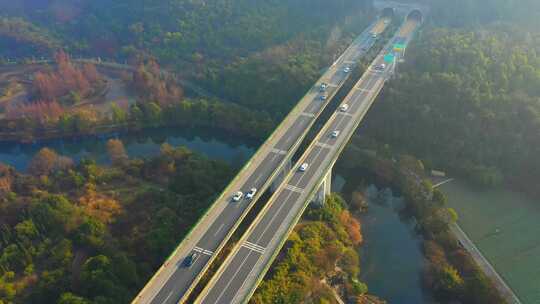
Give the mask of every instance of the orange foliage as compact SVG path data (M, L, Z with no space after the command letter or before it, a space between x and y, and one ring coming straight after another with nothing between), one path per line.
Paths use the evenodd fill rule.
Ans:
M53 171L58 170L65 170L73 166L73 161L71 158L59 155L53 150L48 148L42 148L31 160L28 166L28 172L37 176L42 175L46 175Z
M163 75L158 64L154 61L150 61L145 65L141 63L133 74L133 86L141 96L149 101L158 103L162 106L181 101L183 98L183 91L175 82L171 77L167 77Z
M92 85L101 79L95 67L90 64L86 64L80 69L73 65L68 55L65 52L61 51L55 54L55 58L57 63L57 71L48 73L36 72L34 76L34 81L33 85L38 98L49 100L53 100L66 95L71 92L76 92L82 96L87 95L90 91Z
M85 194L79 198L79 204L83 209L86 214L91 216L106 224L113 222L115 216L121 213L122 209L118 201L103 194L97 193L94 185L88 184L86 188Z
M30 103L25 105L13 107L7 107L6 112L6 118L11 119L27 118L38 121L41 123L50 122L54 122L58 120L64 113L64 109L55 101L47 101L39 100L39 101Z
M358 245L362 243L363 239L361 232L361 226L359 221L351 215L349 211L345 210L343 211L342 211L339 218L340 218L340 222L344 225L347 232L351 240L354 245Z

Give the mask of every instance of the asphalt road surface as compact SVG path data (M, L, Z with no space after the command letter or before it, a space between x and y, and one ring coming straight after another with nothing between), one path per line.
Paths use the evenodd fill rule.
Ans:
M364 54L372 47L375 41L371 36L371 30L375 27L380 28L383 20L379 20L360 35L345 52L325 73L321 78L300 102L301 112L294 116L288 116L267 142L255 154L248 165L239 173L240 177L234 180L227 188L225 194L216 201L210 210L191 232L189 239L184 240L147 285L134 300L133 303L172 304L184 300L190 289L194 287L217 253L228 239L241 220L247 213L260 193L270 185L270 180L284 165L296 146L300 143L313 123L329 101L350 75L344 71L344 67L351 67ZM235 191L247 192L252 188L259 189L258 195L252 200L244 199L238 202L232 202L231 198ZM182 264L184 259L194 253L198 253L198 257L189 268ZM327 83L328 87L325 93L320 92L320 86L322 82ZM320 98L324 93L328 96L327 101Z
M345 112L337 111L326 123L321 131L279 188L270 199L266 208L260 214L197 300L197 303L207 304L218 303L239 303L247 299L254 290L258 281L262 276L281 245L280 241L287 237L288 233L305 207L310 195L320 182L321 177L326 175L331 166L370 107L392 72L392 62L383 71L375 68L384 62L384 56L396 41L402 41L411 37L396 36L388 44L341 104L349 104L349 109ZM404 25L407 29L407 33L411 34L417 25L411 27L411 22L407 21ZM298 170L298 166L304 162L309 165L305 172ZM331 136L332 131L340 131L340 135L336 137Z

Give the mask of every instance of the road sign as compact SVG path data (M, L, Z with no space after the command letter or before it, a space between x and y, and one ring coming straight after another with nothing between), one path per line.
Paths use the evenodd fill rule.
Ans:
M388 54L384 56L384 61L388 63L394 62L395 58L396 57L392 54Z

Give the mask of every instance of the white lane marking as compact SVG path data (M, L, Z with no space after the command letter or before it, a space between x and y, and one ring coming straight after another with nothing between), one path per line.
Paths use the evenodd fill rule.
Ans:
M355 116L349 113L341 112L339 112L338 115L341 115L350 117L354 117Z
M232 282L236 277L243 266L249 257L251 253L248 254L243 260L241 264L233 275L230 280L222 291L218 296L217 301L222 297L224 293L229 287ZM272 225L271 225L281 210L286 204L281 204L277 212L275 213L270 222L261 234L257 241L260 241L267 231ZM283 188L297 192L300 188L288 184ZM316 161L324 149L320 149L315 157ZM304 175L299 178L298 185L303 179L308 175ZM290 194L282 201L285 202L289 199L292 194ZM367 80L368 84L372 83L373 79L369 78ZM242 289L246 282L245 279L242 284L240 289ZM236 292L233 301L239 295ZM339 118L338 125L344 120L340 119ZM252 273L254 269L252 269L249 273L247 277ZM380 79L375 80L375 82L378 83ZM371 95L373 94L368 94ZM358 100L353 100L356 101Z
M271 152L281 155L286 155L287 153L287 151L281 150L276 148L272 148L274 149L271 149Z
M196 246L193 250L200 253L210 256L212 256L213 252Z
M371 93L372 91L372 90L360 88L356 88L357 91Z
M253 251L257 252L261 254L264 254L266 248L263 247L259 245L246 241L241 245L244 247Z
M332 149L333 147L331 145L320 142L318 142L314 145L316 146L324 148Z
M242 262L236 270L232 275L226 285L218 295L216 300L216 304L221 299L227 289L229 288L233 281L235 281L236 277L252 253L250 251L247 256L243 258ZM261 241L260 240L271 226L272 223L275 219L277 215L286 204L281 204L278 210L272 218L270 222L261 234L260 237L257 241ZM291 186L294 190L294 188L299 189L299 188L289 185L283 187L291 190ZM317 159L323 150L324 149L320 149L317 154L315 158ZM304 175L300 177L299 183L300 182L308 175ZM285 202L288 200L291 194L290 193L284 201ZM241 286L241 289L246 282L245 279ZM249 276L253 270L253 268L248 275ZM238 297L236 293L234 298ZM369 83L371 79L368 79ZM292 190L296 193L297 191Z
M300 188L295 186L290 185L286 185L284 188L291 191L299 193L302 193L303 191L304 190Z
M307 117L312 118L313 118L317 115L313 114L304 112L299 115Z
M258 183L263 176L261 173L255 180L255 184L259 184Z
M214 234L214 236L218 236L217 235L221 230L224 226L224 222L223 224L221 224Z
M165 302L167 302L172 295L173 295L173 291L171 291L168 295L164 301Z

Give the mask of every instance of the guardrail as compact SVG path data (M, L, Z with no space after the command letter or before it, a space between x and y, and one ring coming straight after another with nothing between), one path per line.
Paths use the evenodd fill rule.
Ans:
M271 149L275 143L273 141L278 133L286 131L284 125L292 123L304 110L308 105L311 99L304 101L313 91L313 87L300 99L305 102L298 103L254 154L252 158L247 162L224 190L220 194L213 204L205 210L204 214L188 232L182 241L171 254L150 280L134 299L132 303L138 303L143 294L148 290L170 263L170 260L176 256L180 250L184 249L192 241L192 235L195 229L215 211L219 206L225 195L229 194L236 190L236 184L256 159L263 157L262 151ZM326 106L344 84L349 75L336 87L336 88L324 102L324 106L321 107L314 118L296 141L283 160L273 172L271 176L253 199L232 228L216 249L210 259L196 277L186 292L179 301L180 303L184 302L230 238L257 200L271 184L276 175L279 174L283 167L290 159L317 118L322 112ZM347 49L342 54L348 53L362 37L367 36L369 32L378 21L377 20L355 39ZM343 54L329 69L335 68L334 65L341 60ZM317 82L324 81L327 77L323 76Z
M319 168L318 172L322 172L312 187L307 196L303 196L306 200L299 212L295 216L285 232L279 239L279 243L276 248L281 248L286 241L287 237L294 228L294 224L298 222L302 214L309 204L309 198L313 196L322 182L325 176L324 172L328 172L337 158L345 147L347 143L360 123L382 88L387 79L385 78L382 85L379 85L376 92L370 98L369 104L360 109L359 118L353 125L352 130L342 142L331 161L328 161L322 171ZM201 296L207 294L210 288L216 283L219 276L227 267L230 263L235 255L240 249L244 241L249 237L251 232L255 229L264 216L266 211L270 208L274 195L263 208L257 217L233 249L231 253L215 274L201 294ZM279 252L279 250L275 250L264 265L263 269L259 274L254 284L249 289L242 300L243 303L247 302L254 292L268 270L272 261ZM307 155L307 151L311 151L323 132L328 128L328 124L334 119L337 113L334 113L307 149L303 156ZM381 57L391 44L393 39L386 44L386 45L373 62ZM367 73L365 73L355 85L354 88L365 79ZM285 178L285 182L295 171L293 168ZM199 298L196 303L201 303ZM370 67L374 64L372 63ZM299 161L297 165L301 162ZM292 167L296 168L297 166Z

